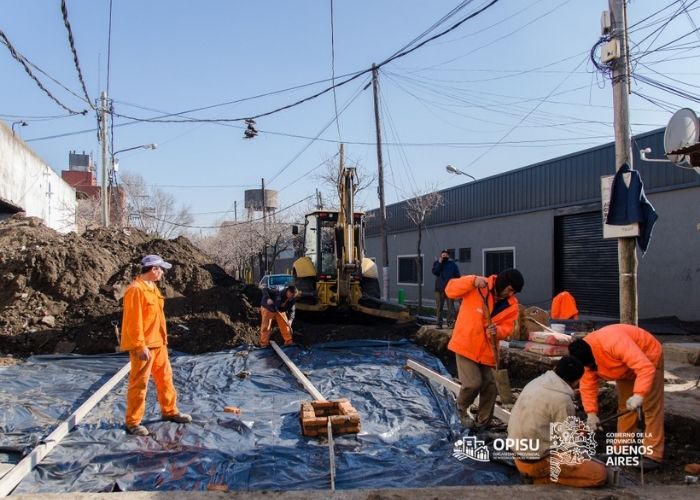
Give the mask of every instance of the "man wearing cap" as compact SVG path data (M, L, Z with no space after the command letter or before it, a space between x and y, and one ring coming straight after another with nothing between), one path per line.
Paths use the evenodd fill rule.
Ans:
M124 308L122 321L121 350L129 352L131 366L127 396L126 415L126 428L128 433L145 437L150 432L141 423L145 410L145 403L149 378L152 373L155 384L163 420L189 424L193 420L189 415L179 412L176 405L176 392L173 384L172 371L168 356L166 322L164 312L164 299L155 283L162 278L165 269L169 269L173 266L157 255L147 255L141 261L142 268L139 276L130 284L125 293L123 301Z
M519 312L519 307L515 294L520 292L524 285L524 278L517 269L509 269L488 277L469 275L449 280L445 289L446 296L453 299L461 298L462 302L448 348L456 354L458 376L461 386L457 401L457 407L461 421L465 427L487 427L493 416L497 393L497 388L493 371L496 365L493 344L498 345L498 340L505 340L512 335ZM479 407L476 423L469 415L469 407L479 395Z
M447 305L447 319L448 327L452 327L454 322L455 315L454 300L446 296L445 292L445 288L450 279L456 278L460 278L460 272L456 263L450 259L448 250L442 250L439 258L433 263L432 272L436 277L435 282L435 296L437 320L437 325L440 330L443 326L443 303Z
M521 474L535 484L549 484L554 483L566 486L581 487L601 486L606 480L606 469L603 463L592 458L577 464L552 464L550 455L551 441L551 424L564 423L569 416L575 416L574 391L584 373L584 366L576 357L566 356L560 359L555 368L532 380L523 389L512 410L508 426L508 436L516 467ZM552 467L558 467L558 474L552 474Z
M662 345L651 333L635 325L621 324L611 324L593 332L569 344L569 353L579 359L585 367L585 373L581 380L580 389L583 407L588 417L587 424L593 429L600 427L598 399L599 380L615 381L618 399L618 412L616 445L632 445L628 436L636 436L639 410L644 414L644 431L643 446L645 454L642 460L645 469L658 468L663 461L664 453L664 366Z

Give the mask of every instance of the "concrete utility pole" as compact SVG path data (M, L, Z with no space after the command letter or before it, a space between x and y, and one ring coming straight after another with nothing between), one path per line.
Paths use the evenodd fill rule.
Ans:
M263 224L263 238L264 246L263 253L264 273L262 274L267 274L268 270L267 247L267 225L266 208L266 204L265 183L264 178L261 179L262 189L262 202Z
M629 89L629 73L626 22L626 0L609 0L612 26L611 39L619 41L620 57L612 61L613 76L612 80L614 111L615 150L616 171L625 163L632 165L628 95ZM637 272L636 238L618 238L619 293L620 323L637 325L638 321Z
M109 202L108 183L107 179L109 170L108 165L107 136L107 94L102 91L100 105L100 131L101 153L101 206L102 224L105 228L109 226Z
M388 245L386 223L386 210L384 192L384 184L383 163L381 145L381 134L379 108L378 85L378 71L377 67L374 63L372 66L372 77L376 134L376 138L378 169L378 194L380 206L380 229L382 253L382 291L381 298L386 301L389 296L389 268Z

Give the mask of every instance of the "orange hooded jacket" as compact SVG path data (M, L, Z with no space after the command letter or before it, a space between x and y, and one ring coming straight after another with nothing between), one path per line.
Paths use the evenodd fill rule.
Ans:
M555 320L556 319L565 320L572 319L577 320L579 317L579 311L574 297L568 291L563 291L553 298L551 310L551 319Z
M592 371L587 366L580 382L580 391L585 413L598 413L598 395L599 379L608 380L634 380L633 393L643 396L647 396L652 386L656 370L662 357L662 345L650 333L634 325L616 324L604 327L589 334L583 340L590 345L597 367L597 371Z
M445 289L446 296L453 299L462 299L458 315L448 349L464 357L484 365L495 367L494 352L486 333L487 322L484 316L484 303L479 289L474 286L475 274L449 280ZM519 313L518 300L513 296L508 299L508 306L491 318L493 323L497 328L497 340L506 340L512 333ZM496 274L487 278L488 286L488 301L489 311L493 311L494 303L494 291Z
M152 348L161 347L167 345L167 337L166 322L164 312L164 300L157 286L150 288L142 278L138 277L129 285L124 296L123 303L124 304L120 347L122 351L129 351L145 347Z

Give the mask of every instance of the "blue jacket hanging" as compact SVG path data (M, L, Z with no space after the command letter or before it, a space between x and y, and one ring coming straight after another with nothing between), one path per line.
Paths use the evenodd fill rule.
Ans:
M629 165L625 162L614 176L611 191L611 197L606 222L612 225L625 225L639 222L639 235L636 241L644 254L647 250L653 227L658 217L653 206L645 196L642 181L638 171L631 169ZM623 177L625 173L631 174L629 187L625 182Z

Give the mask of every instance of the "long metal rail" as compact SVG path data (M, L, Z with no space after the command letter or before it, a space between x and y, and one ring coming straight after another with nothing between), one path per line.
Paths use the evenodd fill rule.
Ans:
M128 361L124 366L93 394L74 412L52 432L28 455L18 463L5 475L0 480L0 497L7 497L28 473L56 446L88 413L108 393L121 381L130 370L130 365Z
M415 361L408 359L406 365L407 367L412 369L429 379L443 386L456 395L458 395L460 390L460 385L446 377L438 373ZM503 422L508 423L510 416L510 412L497 405L494 407L494 416ZM475 401L475 403L478 403L478 395Z
M301 384L309 394L313 396L314 400L323 401L328 401L316 388L282 350L275 341L270 341L270 344L277 354L287 366L295 377ZM335 458L334 443L332 430L331 419L328 418L327 428L329 453L329 462L331 490L335 492L335 479L336 473Z

